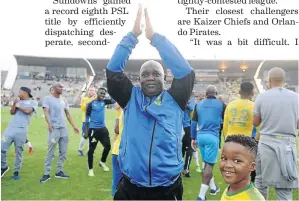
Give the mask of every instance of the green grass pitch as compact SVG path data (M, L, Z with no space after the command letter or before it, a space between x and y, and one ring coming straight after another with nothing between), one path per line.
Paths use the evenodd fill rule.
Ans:
M14 148L13 144L7 154L8 162L10 169L2 179L1 186L2 200L112 200L111 193L112 174L111 159L111 154L109 155L107 164L111 172L104 172L98 165L102 151L102 145L99 143L95 153L94 168L95 177L88 177L87 156L80 157L77 152L80 139L80 135L75 135L72 129L69 127L69 144L67 158L64 164L64 171L71 176L68 180L56 179L54 176L56 169L58 151L58 147L53 162L51 173L51 178L48 182L41 184L38 180L42 177L44 170L44 164L47 147L47 128L45 120L42 116L42 110L39 108L37 116L33 116L29 130L29 138L34 148L34 153L29 155L27 146L24 146L23 166L20 171L21 180L15 181L12 179L14 159ZM184 190L184 200L194 200L199 192L201 183L201 174L195 171L195 164L192 159L191 170L191 178L183 178ZM227 186L222 178L217 164L214 169L214 175L216 183L220 186L221 190L216 196L212 196L207 193L208 200L219 200L224 190ZM111 141L114 137L113 129L116 115L115 110L107 110L106 115L106 125L109 130ZM3 107L1 113L1 128L2 134L11 118L8 107ZM80 109L71 109L71 113L77 127L81 129L81 116ZM270 188L270 200L275 200L276 196L274 190ZM299 190L293 192L294 201L299 199ZM87 151L87 142L84 150L85 156Z

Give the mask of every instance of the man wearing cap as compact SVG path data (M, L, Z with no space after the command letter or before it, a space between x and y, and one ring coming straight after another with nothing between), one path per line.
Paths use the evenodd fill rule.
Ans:
M16 156L14 168L13 179L16 180L20 179L19 172L22 163L22 159L23 149L28 133L28 129L31 117L33 112L36 112L38 104L35 100L30 100L32 97L30 88L25 87L20 87L18 98L15 99L11 107L10 111L11 115L14 115L9 124L4 132L3 137L1 143L1 178L9 169L7 163L6 154L12 143L14 142L15 147L16 151Z
M79 132L78 128L75 125L69 112L69 107L67 101L61 97L63 86L61 83L55 83L53 87L52 95L44 98L43 103L43 107L46 121L48 125L48 129L49 133L48 138L48 150L46 159L45 164L45 172L43 176L40 180L41 183L43 183L50 179L50 172L57 144L59 145L59 156L55 178L69 179L69 176L63 172L63 163L66 158L66 154L68 145L68 131L67 126L64 115L66 116L74 131L77 135Z

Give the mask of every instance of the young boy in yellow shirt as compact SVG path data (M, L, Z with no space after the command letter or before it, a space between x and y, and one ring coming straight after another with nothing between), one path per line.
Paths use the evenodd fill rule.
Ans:
M224 191L220 201L233 200L258 200L265 201L265 199L262 195L254 186L251 182L250 174L255 170L255 160L257 152L257 144L254 139L248 136L242 135L231 135L226 138L224 146L222 152L221 156L220 169L222 175L226 183L229 184L228 188Z

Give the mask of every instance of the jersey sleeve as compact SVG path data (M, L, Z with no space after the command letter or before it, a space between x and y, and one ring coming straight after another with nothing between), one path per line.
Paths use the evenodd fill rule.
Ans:
M48 96L44 98L42 106L44 108L49 108L50 106L50 101Z
M65 105L64 110L67 111L69 110L69 106L67 101L68 100L64 99Z
M34 113L37 113L38 104L37 101L32 101L32 106Z

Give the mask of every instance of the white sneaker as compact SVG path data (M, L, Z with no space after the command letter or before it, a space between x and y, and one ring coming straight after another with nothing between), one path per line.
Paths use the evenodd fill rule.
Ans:
M106 165L106 164L100 161L99 164L99 166L103 167L103 170L107 172L109 171L109 169Z
M201 168L198 166L197 165L196 172L201 172Z
M88 177L89 176L93 177L94 175L93 169L90 169L88 173Z

